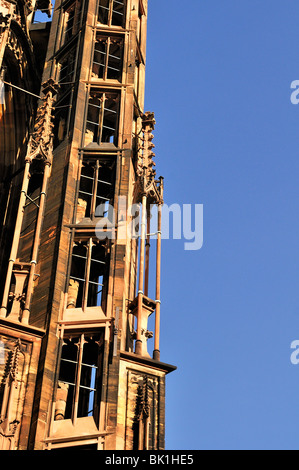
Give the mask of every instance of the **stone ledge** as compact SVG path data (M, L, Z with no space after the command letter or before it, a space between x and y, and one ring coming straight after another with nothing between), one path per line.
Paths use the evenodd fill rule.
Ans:
M155 360L151 358L138 355L137 354L124 351L120 351L120 359L127 360L127 361L150 367L156 369L163 371L167 374L176 370L177 368L176 366L172 365L159 361Z

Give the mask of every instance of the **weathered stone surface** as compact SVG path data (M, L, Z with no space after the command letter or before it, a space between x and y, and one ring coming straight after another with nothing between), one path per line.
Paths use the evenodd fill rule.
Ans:
M147 0L108 1L56 0L51 30L46 27L33 25L29 36L31 14L26 3L17 0L16 5L0 0L3 10L0 20L0 65L7 68L7 79L24 90L19 91L11 86L5 90L5 103L0 103L1 187L1 211L0 255L1 269L0 294L2 298L0 313L0 449L40 450L82 446L86 449L163 449L165 433L165 376L175 368L151 358L146 344L155 338L155 348L158 353L159 320L153 333L147 330L148 316L159 312L156 300L147 298L150 251L148 235L143 225L146 241L127 236L127 225L135 216L127 211L134 204L163 204L163 179L156 179L153 148L154 114L143 111L144 102ZM115 209L115 228L97 228L106 213L108 203ZM49 10L48 0L34 1L30 5ZM159 293L160 274L157 268L155 293ZM22 40L13 24L21 21ZM104 214L100 217L96 207L105 202Z

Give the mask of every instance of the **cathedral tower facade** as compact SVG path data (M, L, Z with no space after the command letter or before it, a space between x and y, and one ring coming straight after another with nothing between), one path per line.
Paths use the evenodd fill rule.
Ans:
M148 0L56 0L50 27L32 22L34 10L51 11L47 2L27 5L0 0L3 10L0 43L2 103L0 130L1 136L2 198L0 342L0 448L22 450L90 449L105 450L155 450L164 448L165 432L165 376L176 368L161 361L160 347L161 213L163 204L163 178L156 176L153 148L154 113L144 111L144 94ZM17 54L18 41L26 54L26 65ZM22 120L22 125L16 126L17 120Z

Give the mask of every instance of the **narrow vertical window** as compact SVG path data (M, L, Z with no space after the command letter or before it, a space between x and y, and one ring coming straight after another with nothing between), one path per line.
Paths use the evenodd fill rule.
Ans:
M117 93L104 92L104 93L97 90L91 90L88 105L85 138L85 146L93 142L98 144L105 143L113 143L117 146L118 126L119 104L120 95Z
M69 129L69 125L71 106L70 101L71 93L69 93L63 97L58 101L54 111L54 149L67 137Z
M102 162L101 159L96 159L92 160L84 160L82 165L79 192L77 212L77 224L85 218L93 219L99 216L106 216L109 206L113 204L114 188L114 165L109 165ZM100 211L98 210L99 206L102 206Z
M76 60L76 51L77 50L73 49L65 56L59 61L58 66L58 76L59 92L59 96L61 96L72 87L70 87L74 80Z
M116 0L100 0L99 5L98 17L98 21L102 24L110 26L114 26L125 27L125 15L126 1Z
M121 81L122 77L122 67L123 45L123 39L119 38L107 37L97 37L94 52L94 58L93 63L92 74L93 78L96 78L106 80L114 80Z
M105 246L90 238L87 242L75 242L72 254L70 279L68 295L68 308L82 308L84 311L87 307L102 306L102 296L106 275L107 263Z
M65 43L72 37L74 28L75 9L75 5L74 3L65 13L65 22L64 37L64 41Z
M76 48L73 48L68 54L59 59L57 63L57 80L59 87L54 110L54 148L64 140L68 133L72 99L76 69Z
M70 419L75 420L80 417L93 416L97 419L100 399L101 371L103 336L102 334L83 333L66 336L63 344L61 358L56 401L55 420Z
M82 0L77 0L64 10L64 19L63 30L62 45L65 44L77 33L81 26L82 14Z

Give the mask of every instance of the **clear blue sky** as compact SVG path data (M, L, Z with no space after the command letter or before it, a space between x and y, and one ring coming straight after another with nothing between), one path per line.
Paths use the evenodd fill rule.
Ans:
M166 449L299 449L299 365L290 364L291 342L299 338L299 106L291 105L291 81L299 79L299 3L294 0L150 0L148 35L146 95L146 110L155 111L157 123L155 134L157 161L157 174L165 176L165 199L168 204L204 204L204 245L200 251L185 251L183 240L163 241L161 360L177 365L178 370L167 377Z

